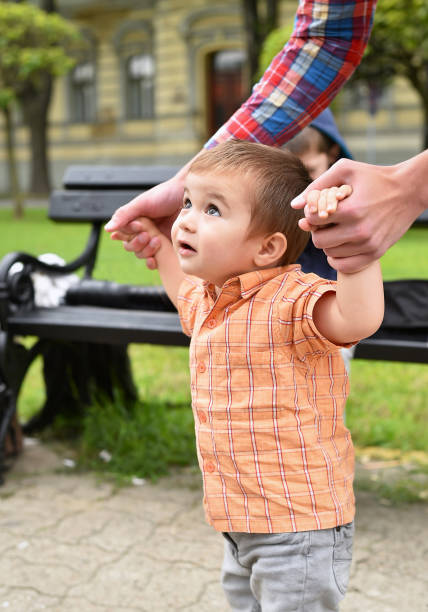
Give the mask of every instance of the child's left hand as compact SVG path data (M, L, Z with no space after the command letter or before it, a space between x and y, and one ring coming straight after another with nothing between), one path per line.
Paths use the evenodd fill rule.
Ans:
M339 187L333 187L321 190L312 190L307 193L307 203L310 213L316 214L317 212L320 218L326 218L337 210L338 202L352 194L352 187L349 185L343 185Z

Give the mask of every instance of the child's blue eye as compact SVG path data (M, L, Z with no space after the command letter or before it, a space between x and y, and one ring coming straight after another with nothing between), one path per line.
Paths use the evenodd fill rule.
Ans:
M184 200L183 205L183 209L188 209L192 207L192 203L191 202L188 198Z
M213 216L221 216L218 207L214 205L209 205L207 209L207 214Z

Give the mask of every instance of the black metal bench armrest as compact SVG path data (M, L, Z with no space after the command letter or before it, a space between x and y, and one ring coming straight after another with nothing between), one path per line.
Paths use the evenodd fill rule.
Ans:
M6 255L0 260L0 327L5 330L7 326L7 317L18 309L26 309L34 307L34 289L31 274L36 271L40 271L51 274L58 274L62 275L71 273L85 266L85 276L89 276L94 266L98 247L101 223L94 223L87 243L82 253L74 260L63 265L50 264L42 261L35 256L24 252L13 252ZM12 267L17 264L21 264L22 268L11 274Z

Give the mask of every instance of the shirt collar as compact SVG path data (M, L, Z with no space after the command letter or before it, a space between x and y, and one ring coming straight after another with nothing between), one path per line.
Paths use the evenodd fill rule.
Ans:
M300 264L293 264L291 265L257 270L234 277L226 281L222 288L221 293L227 293L236 295L240 295L244 298L249 298L261 288L265 284L277 276L293 270L300 270ZM215 290L213 285L206 281L202 283L208 294L215 297Z

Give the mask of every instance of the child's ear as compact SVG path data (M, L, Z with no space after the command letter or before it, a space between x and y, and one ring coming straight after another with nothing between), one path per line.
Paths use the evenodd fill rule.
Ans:
M255 254L254 258L254 262L257 267L267 267L276 265L286 251L287 247L287 240L284 234L276 232L267 236L263 237Z

